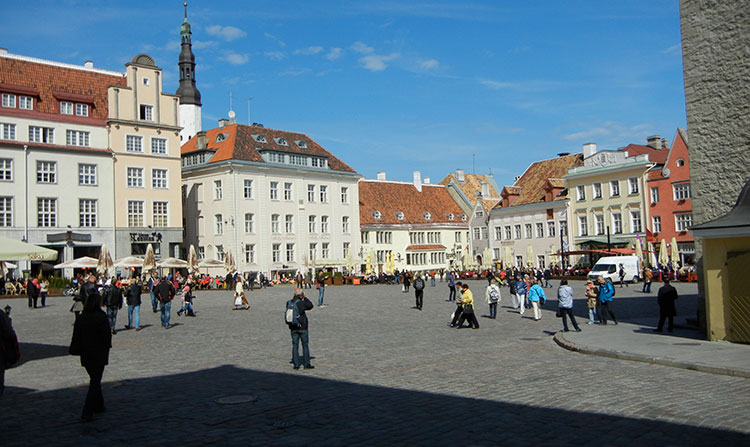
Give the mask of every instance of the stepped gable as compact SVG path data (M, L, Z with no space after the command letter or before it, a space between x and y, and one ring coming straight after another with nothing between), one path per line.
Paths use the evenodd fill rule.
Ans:
M216 152L208 163L215 163L230 160L240 160L265 163L257 149L266 149L288 153L326 157L330 170L355 173L356 171L324 148L305 134L279 130L263 127L238 124L231 124L221 128L216 128L206 131L206 148ZM198 150L197 146L198 136L195 135L181 147L181 154L185 155ZM258 142L253 136L262 134L265 138L265 142ZM283 138L289 145L281 145L276 142L276 138ZM296 142L301 140L305 142L305 148L300 147ZM220 134L223 135L223 141L216 142Z
M370 180L360 180L359 185L360 221L361 225L406 225L449 224L459 226L467 225L460 216L463 212L448 192L445 186L439 185L421 184L421 192L416 189L413 183L405 182ZM403 213L402 221L397 216L398 212ZM430 213L430 220L425 219L425 213ZM380 213L380 220L375 217L376 211ZM449 214L453 214L453 220L449 219Z
M545 202L545 187L549 181L554 182L553 186L560 186L560 181L568 172L569 168L583 165L583 155L579 153L577 154L565 155L532 163L514 185L504 187L508 192L519 195L510 206L515 206L541 202ZM558 196L552 200L563 200L567 196ZM497 207L501 207L498 203Z

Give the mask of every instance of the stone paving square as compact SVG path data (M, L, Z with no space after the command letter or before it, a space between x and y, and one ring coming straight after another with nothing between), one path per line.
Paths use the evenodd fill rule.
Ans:
M551 337L562 325L555 315L555 288L544 289L550 299L539 323L510 309L508 291L504 287L497 320L485 319L484 281L471 281L481 328L456 330L446 327L455 304L448 302L445 282L426 288L424 311L414 310L414 295L386 285L328 287L324 307L310 311L310 343L316 369L294 371L290 362L291 338L283 321L284 303L294 292L290 285L249 292L250 311L233 311L230 291L197 292L197 318L174 316L174 328L163 330L143 295L142 331L121 331L113 337L113 347L103 380L106 411L90 424L79 423L88 377L76 358L67 355L73 320L69 298L55 297L47 309L28 310L25 299L0 300L1 305L11 304L14 326L22 342L23 362L6 373L6 393L0 401L0 437L3 446L40 445L309 445L332 446L369 445L658 445L750 445L750 383L747 379L574 353L558 347ZM617 290L614 308L619 320L632 324L651 319L657 310L655 294L639 294L640 285ZM678 323L695 314L695 285L679 285ZM585 323L585 299L576 298L575 310L580 322ZM607 331L608 327L582 325L583 331ZM118 315L118 329L128 321L124 310ZM583 284L573 283L577 298L583 296ZM307 289L311 301L317 302L317 290Z

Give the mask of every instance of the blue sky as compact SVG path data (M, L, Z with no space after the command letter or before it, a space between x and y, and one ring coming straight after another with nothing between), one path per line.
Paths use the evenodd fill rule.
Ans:
M414 169L436 182L458 167L479 174L493 173L499 185L510 184L533 161L556 156L558 152L579 152L583 143L594 142L606 150L634 143L645 144L645 138L656 133L672 141L676 128L686 126L678 5L677 0L589 1L239 1L189 1L188 10L197 62L196 77L203 100L203 129L216 127L217 119L228 116L230 91L239 123L247 123L250 96L250 120L273 128L306 133L369 179L385 170L389 179L410 180ZM93 59L96 67L124 71L123 64L142 51L152 56L164 72L164 91L176 92L179 29L183 16L182 1L57 1L6 3L0 45L12 53L77 64Z

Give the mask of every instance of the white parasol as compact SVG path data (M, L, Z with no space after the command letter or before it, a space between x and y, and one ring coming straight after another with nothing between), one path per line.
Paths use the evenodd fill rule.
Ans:
M74 259L58 264L54 266L55 269L78 268L96 268L98 264L98 259L90 257L85 256L83 257Z
M189 249L189 253L187 261L188 265L188 268L191 273L197 273L199 266L198 268L199 263L195 247L191 244Z
M659 265L663 267L666 266L669 262L668 256L668 252L666 242L664 239L661 239L658 258Z
M155 269L156 265L154 252L152 244L149 243L146 251L142 266L144 271L150 271Z
M675 237L673 237L671 241L670 258L670 260L674 269L677 270L680 263L680 259L677 242Z
M4 260L27 261L56 260L58 256L58 252L54 250L38 246L17 240L0 236L0 259Z

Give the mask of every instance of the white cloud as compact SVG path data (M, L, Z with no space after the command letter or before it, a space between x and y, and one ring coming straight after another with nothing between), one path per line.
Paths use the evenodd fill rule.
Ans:
M480 80L481 84L489 88L497 90L504 89L514 89L518 88L521 84L510 82L505 82L490 80Z
M342 49L337 47L333 47L335 48L331 48L326 56L327 60L335 60L340 58L342 54Z
M314 55L320 53L324 50L324 48L320 46L309 46L309 47L301 49L295 50L294 53L295 54L310 55Z
M660 52L662 54L680 54L681 52L681 46L680 44L676 44L665 49Z
M355 52L362 54L368 54L373 52L374 50L373 48L367 45L360 41L356 41L351 47Z
M439 61L435 59L429 59L427 60L423 60L419 61L419 65L421 69L426 70L430 70L435 69L439 67Z
M215 41L193 41L192 43L192 47L196 49L201 49L213 47L217 46L219 44Z
M214 25L206 27L207 34L215 36L223 39L227 41L231 41L240 38L244 37L248 34L242 30L238 28L231 26Z
M276 43L281 47L286 47L286 43L277 37L265 31L264 36L265 38L272 41Z
M303 68L299 69L289 69L278 74L281 76L299 76L310 72L311 70L308 68Z
M388 66L386 62L389 62L401 56L397 53L392 53L388 55L384 55L370 54L361 58L359 60L363 65L365 69L372 71L381 71L385 70Z
M286 56L284 52L280 51L271 51L269 52L265 52L264 55L270 59L278 61L284 59Z
M243 65L249 61L249 56L246 54L241 54L230 51L226 53L222 59L227 62L234 65Z
M591 129L581 131L565 135L562 138L566 140L585 140L590 138L610 135L611 131L609 129L602 127L596 127Z

